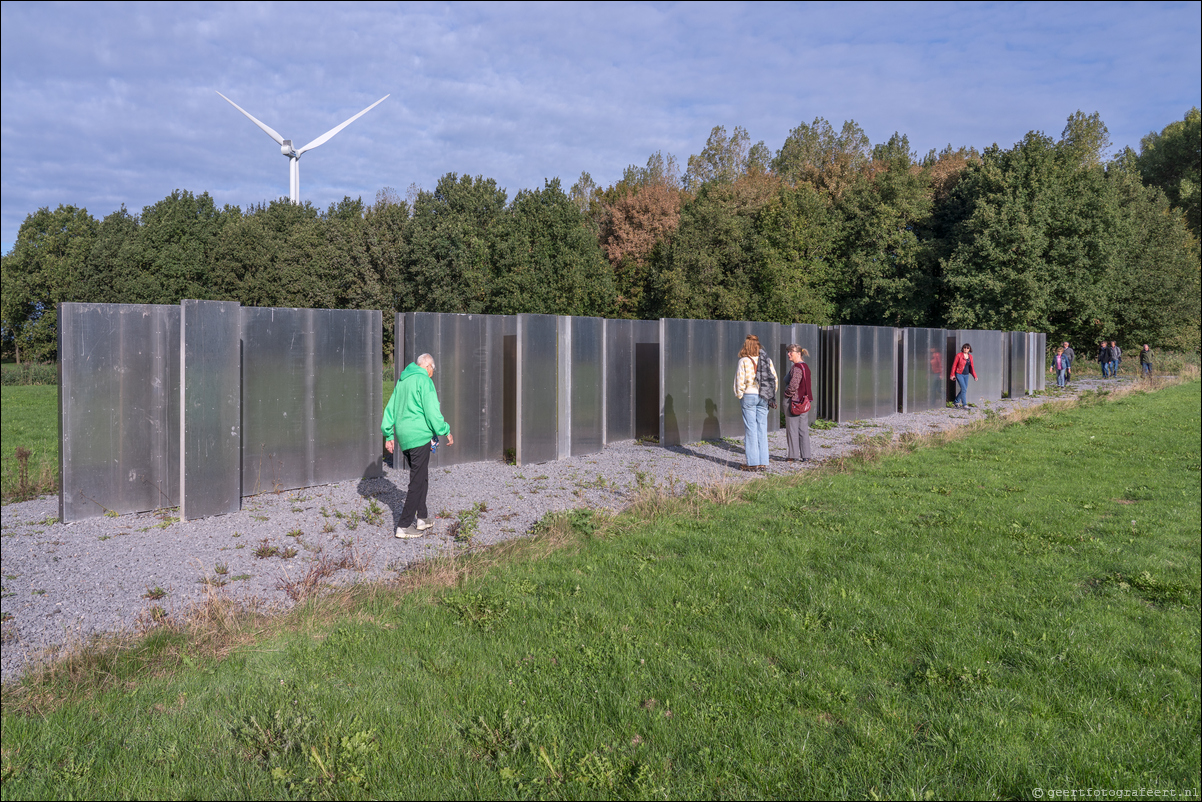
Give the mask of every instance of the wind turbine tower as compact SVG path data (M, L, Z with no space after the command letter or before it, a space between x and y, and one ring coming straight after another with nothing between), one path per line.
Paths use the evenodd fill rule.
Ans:
M276 131L247 112L223 94L216 92L249 119L281 146L281 154L289 158L290 186L290 198L293 204L299 204L299 157L305 153L325 143L343 129L389 97L390 95L385 96L349 119L299 149L294 148L291 140L286 140Z

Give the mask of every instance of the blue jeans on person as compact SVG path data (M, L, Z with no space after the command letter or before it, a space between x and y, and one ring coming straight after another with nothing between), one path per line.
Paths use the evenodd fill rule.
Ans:
M970 374L961 373L956 375L956 379L958 388L954 403L955 406L962 407L967 406L967 396L968 382Z
M1109 377L1109 368L1111 363L1107 362L1102 362L1101 365L1103 378Z
M1060 388L1066 386L1067 380L1066 373L1066 369L1062 368L1057 371L1057 384Z
M769 459L767 438L768 400L757 393L746 393L741 400L742 416L745 429L745 449L748 466L768 465Z
M1116 360L1110 362L1110 373L1111 377L1116 377L1119 365L1119 362Z
M1143 375L1146 376L1151 376L1152 372L1152 365L1149 363L1142 363Z

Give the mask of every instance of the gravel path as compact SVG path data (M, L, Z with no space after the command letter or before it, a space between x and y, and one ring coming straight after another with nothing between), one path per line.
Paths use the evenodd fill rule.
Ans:
M601 453L519 468L499 463L479 463L432 470L429 495L430 511L439 514L435 527L422 539L398 540L392 534L402 506L407 474L389 468L384 477L248 498L239 513L180 523L169 511L93 519L64 525L57 522L57 496L8 505L0 510L2 570L2 682L14 681L28 663L55 648L83 643L94 634L132 630L150 623L155 616L184 614L213 591L270 609L284 609L292 602L284 586L303 577L321 559L348 559L354 566L337 571L331 581L366 581L389 578L413 563L443 551L465 547L450 532L455 514L485 503L471 544L485 545L524 535L547 512L585 506L609 510L622 509L638 481L709 483L717 480L742 481L753 477L737 469L744 459L741 441L734 439L667 448L627 441L609 445ZM785 464L785 432L769 434L772 473L807 471L817 462L851 453L868 437L885 434L895 438L908 431L926 435L981 419L987 407L998 412L1045 403L1047 397L1007 399L967 411L944 409L850 423L810 433L815 462ZM1063 398L1114 382L1087 378L1076 381ZM275 548L274 556L256 556Z

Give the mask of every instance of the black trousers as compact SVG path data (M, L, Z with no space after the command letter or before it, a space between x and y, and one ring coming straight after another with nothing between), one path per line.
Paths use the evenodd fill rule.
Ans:
M428 473L430 453L430 443L428 442L420 446L403 451L404 461L409 470L409 479L406 497L398 526L403 527L414 526L416 518L428 519L427 499L428 487Z

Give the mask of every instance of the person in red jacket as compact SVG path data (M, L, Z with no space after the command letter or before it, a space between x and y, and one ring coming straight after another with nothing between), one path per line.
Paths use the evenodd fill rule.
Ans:
M954 403L954 407L961 408L967 406L967 396L968 376L971 375L974 381L978 380L973 363L971 344L965 343L955 358L949 379L957 382L958 388Z

